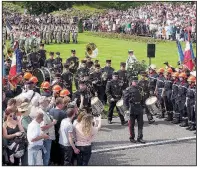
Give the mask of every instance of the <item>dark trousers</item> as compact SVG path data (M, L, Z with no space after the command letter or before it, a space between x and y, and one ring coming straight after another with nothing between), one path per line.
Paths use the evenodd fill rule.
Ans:
M60 152L61 156L60 157L61 161L61 165L64 166L71 166L72 165L71 161L72 161L73 150L71 146L66 146L60 145Z
M194 105L188 104L187 107L188 120L191 122L195 123L197 121L195 119L197 118L195 116Z
M130 110L130 115L129 126L130 138L135 138L135 133L134 128L135 124L135 120L137 120L138 126L138 137L136 138L141 139L143 138L143 116L142 107L139 103L138 105L131 105Z
M114 102L110 102L109 105L108 116L108 120L112 121L113 113L113 111L116 105L116 104L115 100ZM121 122L124 122L125 120L123 115L121 115L119 110L116 106L116 109L120 118Z
M56 140L52 140L52 143L50 157L50 161L56 164L60 165L60 155L59 157L60 151L60 146L58 142L59 141L59 137L57 135Z
M78 84L78 79L75 79L74 77L74 80L76 89L77 91L79 87Z
M78 150L79 148L80 152L81 153L77 154L77 165L80 166L87 166L89 162L91 156L92 150L91 145L89 146L76 146Z
M166 107L166 111L173 111L173 106L172 102L169 98L165 97L164 99Z
M105 96L105 91L103 86L96 86L95 89L97 92L99 100L104 104L105 104L104 98Z

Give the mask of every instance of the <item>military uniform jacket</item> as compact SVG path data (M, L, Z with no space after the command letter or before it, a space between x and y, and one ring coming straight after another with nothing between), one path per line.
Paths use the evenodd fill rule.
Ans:
M50 69L51 69L55 66L53 65L54 59L49 59L45 61L45 65L44 66Z
M87 80L86 82L85 80L86 87L87 85L87 89L90 93L92 97L93 96L95 95L95 90L91 80Z
M124 95L123 100L124 105L128 111L131 108L135 107L136 109L138 106L138 109L141 108L141 103L140 105L142 98L139 87L135 86L131 86L129 87L124 91ZM138 114L142 112L141 110L141 112L137 111L135 111L134 114Z
M65 85L67 88L71 88L72 87L73 75L70 71L64 71L61 76L61 77L65 83Z
M75 56L76 57L70 57L66 60L66 64L67 62L70 66L73 62L74 63L74 67L69 69L71 73L72 71L73 74L76 73L77 70L79 65L79 58Z
M141 80L138 82L138 86L142 96L142 101L145 102L148 97L149 99L150 93L148 92L150 92L148 84L149 84L148 80L142 80L144 79Z
M79 107L81 103L81 96L82 94L84 98L83 101L83 107L91 107L91 97L90 92L87 91L87 88L85 91L81 91L79 90L74 93L72 97L72 101L73 100L77 99L77 106Z
M41 67L44 66L46 59L46 50L41 49L41 50L38 51L38 52L40 55L40 65Z
M165 77L163 76L159 77L158 76L156 84L157 88L158 95L162 95L161 94L164 88L164 83L165 85L164 81L165 83Z
M93 83L94 86L102 86L103 85L102 82L101 78L102 74L101 72L94 72L90 74L89 78Z
M105 67L101 69L102 74L103 73L106 72L107 74L107 79L109 82L112 78L112 75L114 71L115 70L111 67L109 67L105 66Z
M149 82L149 88L151 91L155 91L156 84L158 75L154 73L155 74L150 74L148 78Z
M170 79L166 79L164 82L164 86L165 94L167 98L167 99L171 99L172 92L172 88L173 80L171 77Z
M196 94L196 87L195 86L193 87L189 86L187 90L186 96L187 98L187 106L194 106L195 105L195 101L197 100L195 100Z
M122 96L122 88L123 84L118 80L110 80L112 81L108 81L106 87L106 92L105 90L109 103L110 101L111 97L112 98L116 101L120 100Z
M178 87L180 83L178 80L175 80L172 85L172 91L171 100L173 100L177 98L178 94Z
M28 59L29 59L32 65L37 65L39 63L39 59L40 57L38 53L36 52L34 52L28 55Z
M62 59L63 58L55 58L53 64L56 65L57 68L61 69L61 72L63 70Z
M123 90L127 88L128 86L128 82L127 71L125 70L126 71L119 70L117 71L119 75L119 79L123 82Z

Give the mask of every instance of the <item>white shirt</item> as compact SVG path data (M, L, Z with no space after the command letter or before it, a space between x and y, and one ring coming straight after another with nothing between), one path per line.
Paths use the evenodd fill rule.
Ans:
M27 98L29 101L33 95L34 91L32 90L27 90L29 91L20 94L17 98L21 98L19 99L23 98L23 99ZM35 94L31 101L31 104L35 106L38 106L39 104L40 94L36 92L35 93Z
M39 140L40 141L31 142L31 140L36 138L37 137L41 135L41 132L40 125L35 119L28 125L27 134L27 138L30 146L31 144L33 146L38 145L43 145L43 139Z

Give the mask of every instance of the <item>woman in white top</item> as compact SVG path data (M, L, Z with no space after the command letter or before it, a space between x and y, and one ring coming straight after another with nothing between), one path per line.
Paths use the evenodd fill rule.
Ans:
M94 125L94 120L92 115L89 114L84 116L83 117L80 123L78 123L75 125L76 139L76 146L80 151L80 152L77 156L77 165L80 166L87 166L90 158L91 156L91 150L92 152L91 144L95 135L97 134L100 129L101 125L101 116L99 116L98 120L97 118Z

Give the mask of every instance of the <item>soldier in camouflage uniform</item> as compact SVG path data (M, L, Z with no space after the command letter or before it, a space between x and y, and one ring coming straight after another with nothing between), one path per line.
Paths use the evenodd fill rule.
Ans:
M58 44L59 43L60 45L62 38L61 40L62 36L62 33L61 26L58 26L57 34L56 39Z

